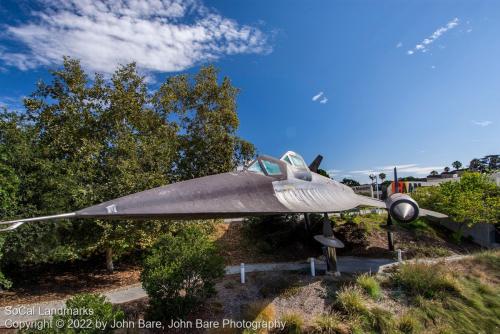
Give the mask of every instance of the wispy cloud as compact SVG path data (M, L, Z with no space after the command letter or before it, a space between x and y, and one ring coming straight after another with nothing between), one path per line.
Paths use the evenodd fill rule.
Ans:
M396 46L396 48L400 48L404 45L403 44L402 42L398 42Z
M207 7L199 0L70 0L39 0L39 10L33 12L28 22L16 25L6 26L4 36L23 45L14 49L0 49L0 59L7 65L26 70L45 65L59 64L64 55L79 58L85 68L106 73L112 72L117 64L135 61L141 69L148 71L167 72L184 70L199 63L215 60L226 55L249 53L265 54L271 50L265 33L256 27L240 24L234 20L224 17L213 9Z
M478 126L485 127L490 125L494 122L488 120L478 121L474 121L473 119L472 123Z
M328 98L325 96L323 91L319 92L317 94L312 97L312 101L315 102L317 101L318 102L321 104L326 104L328 102Z
M424 53L428 51L431 44L435 42L438 39L445 33L450 30L454 28L459 24L459 18L454 18L445 25L439 28L433 32L430 36L426 38L422 41L420 43L416 44L414 48L407 51L407 55L412 55L417 52L422 52Z
M395 165L390 165L378 167L372 169L362 170L358 170L350 171L350 173L355 174L360 174L367 175L372 174L377 174L381 172L388 172L392 171L394 167L397 167L398 172L403 173L422 175L427 175L433 170L438 170L436 171L442 170L445 166L421 166L417 164L393 164Z
M324 93L322 91L312 97L312 101L316 101L322 97Z

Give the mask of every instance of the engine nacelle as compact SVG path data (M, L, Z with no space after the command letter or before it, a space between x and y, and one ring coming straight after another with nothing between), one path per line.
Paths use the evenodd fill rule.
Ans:
M397 220L404 223L408 223L418 218L419 214L419 207L416 201L409 196L405 194L399 193L395 193L390 196L386 201L386 205L390 215Z

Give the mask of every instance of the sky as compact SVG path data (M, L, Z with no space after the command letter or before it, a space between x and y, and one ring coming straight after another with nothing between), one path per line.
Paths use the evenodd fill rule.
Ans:
M338 180L347 177L367 183L369 173L389 172L397 165L401 175L425 176L432 170L440 171L457 159L466 165L473 158L500 153L500 0L413 0L363 0L272 0L235 1L169 0L42 0L36 1L0 0L0 106L22 111L22 98L32 93L38 80L49 80L48 70L58 68L64 55L78 58L87 71L108 74L119 64L135 61L154 89L169 76L182 72L195 73L204 64L215 64L241 91L238 97L239 135L255 144L259 153L280 157L287 150L297 151L309 162L318 154L325 156L321 167Z

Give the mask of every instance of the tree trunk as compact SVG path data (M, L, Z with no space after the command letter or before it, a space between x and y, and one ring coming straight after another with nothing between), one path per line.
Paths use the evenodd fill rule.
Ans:
M106 248L106 265L107 271L111 273L114 271L113 256L113 251L111 247L107 247L109 248Z

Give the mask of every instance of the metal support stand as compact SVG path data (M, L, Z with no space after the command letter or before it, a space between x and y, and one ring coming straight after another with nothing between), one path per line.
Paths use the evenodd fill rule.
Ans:
M333 247L324 247L324 252L326 260L327 269L327 273L333 273L334 276L340 276L340 272L338 270L336 253L336 249ZM333 230L327 213L324 213L323 226L323 236L327 238L334 238Z
M308 213L304 213L304 220L305 228L306 232L310 235L311 234L310 225L310 217Z
M388 211L387 226L387 230L388 244L388 248L390 251L394 251L394 244L392 228L393 225L391 217Z

